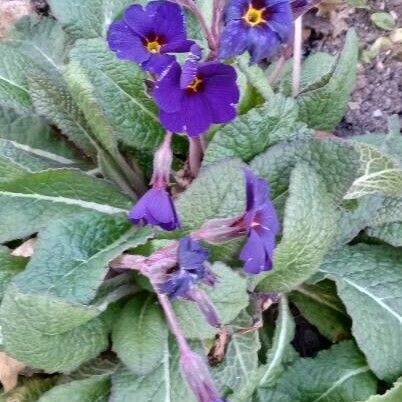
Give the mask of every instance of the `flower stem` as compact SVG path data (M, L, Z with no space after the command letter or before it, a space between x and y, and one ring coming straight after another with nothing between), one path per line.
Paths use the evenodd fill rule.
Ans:
M203 157L203 149L200 137L194 137L196 138L189 137L189 161L190 171L193 177L196 177L198 174L201 166L201 162Z
M213 7L212 27L211 28L214 39L216 46L218 46L219 45L221 30L222 17L225 5L225 0L214 0Z
M178 345L181 352L182 353L190 352L191 350L184 335L180 326L177 320L177 318L173 310L172 305L168 297L164 294L157 293L158 299L164 311L165 316L167 320L172 333L175 337Z
M194 0L175 0L178 4L189 9L194 15L198 20L209 47L212 53L216 54L217 50L217 44L213 35L207 23L203 14L198 6Z
M295 20L294 48L293 57L293 63L292 86L292 94L294 98L298 95L300 88L301 63L302 59L302 15Z

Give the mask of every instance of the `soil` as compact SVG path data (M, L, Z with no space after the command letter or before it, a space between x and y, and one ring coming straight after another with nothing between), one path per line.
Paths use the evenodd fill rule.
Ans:
M384 133L387 129L387 120L390 115L398 114L402 120L402 43L394 45L392 49L381 51L378 56L369 61L359 62L357 81L345 116L335 133L340 136L370 132ZM389 36L389 32L377 28L370 19L370 15L376 11L384 11L391 12L396 20L397 27L402 27L402 0L368 0L369 9L353 9L340 0L327 0L318 13L315 9L303 18L307 38L305 42L305 54L316 51L326 51L334 54L340 51L343 45L347 28L352 26L356 29L360 42L361 54L368 50L378 38ZM40 15L49 15L49 9L46 0L0 0L0 38L5 35L7 28L20 17L34 11ZM338 2L336 7L331 5Z
M369 132L385 133L387 129L387 118L393 114L398 114L402 120L402 44L395 44L393 48L382 52L369 62L360 61L358 68L358 73L356 85L351 97L345 117L338 127L335 134L341 135L362 134ZM344 43L347 27L354 27L359 37L361 53L370 48L377 38L387 36L388 32L377 28L369 18L372 13L378 11L392 12L396 20L397 26L402 27L402 0L381 1L377 0L368 0L369 9L354 9L343 7L332 13L333 24L328 24L331 18L317 15L317 11L311 12L304 17L304 25L307 29L308 38L305 45L306 54L315 51L325 51L334 54L340 51Z

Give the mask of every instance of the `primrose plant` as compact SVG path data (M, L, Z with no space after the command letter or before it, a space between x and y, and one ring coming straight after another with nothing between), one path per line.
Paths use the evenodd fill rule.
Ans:
M359 43L353 29L346 33L344 46L337 56L318 51L302 59L302 16L320 2L313 0L205 0L147 1L49 0L50 17L29 16L20 20L0 43L0 318L3 352L19 367L30 367L11 385L0 376L4 389L1 400L53 402L88 401L192 402L311 401L345 402L402 400L401 286L402 236L402 144L398 116L392 116L384 133L370 133L339 139L332 134L343 117L356 76ZM379 384L389 392L376 396Z

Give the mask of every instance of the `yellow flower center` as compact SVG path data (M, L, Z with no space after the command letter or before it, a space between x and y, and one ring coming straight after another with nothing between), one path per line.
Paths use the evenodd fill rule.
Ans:
M161 48L161 44L159 43L157 39L156 39L152 41L147 41L146 46L145 46L150 53L159 53Z
M249 4L248 8L246 12L242 18L246 23L248 25L252 27L265 23L266 21L264 18L264 14L265 8L258 9L254 8L252 4Z
M196 76L192 82L187 87L187 89L194 92L198 92L203 81L200 77Z

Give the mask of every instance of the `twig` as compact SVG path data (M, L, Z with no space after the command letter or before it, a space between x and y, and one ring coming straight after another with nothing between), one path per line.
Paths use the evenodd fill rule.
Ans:
M294 48L293 61L292 87L292 94L294 98L298 95L300 88L301 63L302 59L302 15L295 20Z

